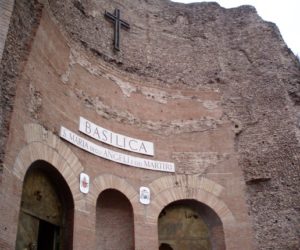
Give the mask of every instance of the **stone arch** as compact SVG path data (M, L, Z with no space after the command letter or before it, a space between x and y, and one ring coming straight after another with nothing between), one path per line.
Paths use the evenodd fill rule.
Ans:
M34 248L38 245L38 249L71 249L73 245L74 207L74 201L69 187L64 178L56 168L47 162L41 160L33 162L27 171L23 182L21 203L19 213L18 232L16 242L16 249Z
M96 211L96 249L100 250L109 249L116 249L129 250L134 249L135 242L134 225L134 217L133 208L131 203L127 197L121 192L115 189L106 189L101 192L97 200Z
M158 194L152 201L152 205L149 209L148 216L148 220L153 221L151 222L155 223L160 212L164 207L173 202L180 200L189 199L196 200L210 207L220 218L223 224L226 226L227 222L232 223L234 219L233 215L225 203L221 200L210 193L201 189L181 187L173 187L175 188L170 188L163 191Z
M199 188L213 194L213 195L219 197L222 192L224 188L224 187L220 185L215 182L204 177L200 177L191 175L174 175L170 176L166 176L159 178L152 182L149 186L151 188L153 195L156 195L162 191L167 189L176 187L180 187Z
M132 208L134 221L136 220L136 216L140 213L141 206L139 206L138 199L138 193L131 184L124 179L120 177L110 174L103 174L96 177L90 184L90 190L91 190L89 194L86 198L88 205L92 208L90 216L95 223L97 219L97 203L98 199L102 192L106 190L115 190L119 192L125 196L128 200ZM95 250L97 246L97 239L95 234L94 245ZM136 235L134 235L134 242L136 242Z
M178 175L168 176L162 177L152 182L149 186L151 190L152 194L152 205L149 211L152 211L148 215L148 219L152 220L156 220L158 215L162 208L171 203L178 200L189 199L194 199L199 201L205 204L210 207L218 214L221 219L226 220L234 220L233 216L231 212L226 205L219 197L224 188L220 185L213 181L203 177L194 176Z
M24 127L27 145L21 149L15 161L13 168L13 174L23 182L26 172L33 162L42 160L50 164L59 171L59 173L63 176L71 191L74 201L75 209L79 209L83 202L83 196L79 190L79 174L83 171L83 167L74 153L56 136L52 132L48 131L38 124L26 124Z
M91 192L89 198L88 196L88 201L92 206L96 206L97 201L98 197L101 193L102 192L107 189L114 189L124 194L130 202L134 211L137 207L138 201L138 194L131 184L130 184L124 179L114 175L108 174L104 174L95 178L93 182L91 184Z
M162 177L152 182L149 186L152 193L152 200L147 213L147 219L148 223L157 225L160 212L168 205L174 202L182 200L194 200L204 204L213 210L222 222L225 236L225 242L227 246L226 235L230 235L235 221L235 219L232 213L226 204L221 200L220 195L225 188L213 181L203 177L180 175L174 175Z

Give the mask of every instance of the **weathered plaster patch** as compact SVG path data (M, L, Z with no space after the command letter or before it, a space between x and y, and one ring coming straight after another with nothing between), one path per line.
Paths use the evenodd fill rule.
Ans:
M228 154L222 154L215 152L173 152L172 157L176 163L176 171L179 173L199 174L203 174L208 168L214 166L227 159L228 158Z
M171 94L166 91L157 88L141 86L136 86L126 81L122 80L114 75L108 73L104 73L102 69L98 66L94 65L84 56L74 48L70 50L69 65L67 70L61 77L61 81L66 84L69 80L69 78L73 69L74 65L78 64L88 71L91 75L100 76L112 81L120 88L122 92L126 97L130 97L132 93L139 93L143 95L146 99L157 102L162 104L166 104L170 100L191 100L202 103L205 108L210 109L214 109L218 107L218 102L214 101L204 101L200 98L196 96L189 96L185 95L180 91Z
M152 121L150 120L144 121L127 111L114 108L104 104L100 97L93 97L88 95L83 91L79 89L75 89L75 93L77 97L83 104L85 106L96 111L96 113L106 119L113 120L125 124L129 124L156 132L158 134L162 134L166 135L186 133L193 132L202 132L214 129L221 123L221 121L208 117L204 117L199 119L187 120L174 120L169 122L157 121Z
M203 106L208 109L210 110L215 109L219 108L218 107L218 103L220 103L216 101L212 101L208 100L209 101L203 101Z
M109 79L111 80L118 85L123 93L126 97L130 97L132 92L136 92L137 90L137 88L128 82L124 81L123 81L115 76L108 74L104 75Z
M38 114L40 110L42 107L42 96L40 91L36 90L36 89L30 82L29 87L30 99L28 105L28 109L31 115L34 119L36 119L38 118Z
M69 66L67 70L61 77L61 79L63 83L67 83L71 74L72 68L73 70L74 65L78 64L84 68L90 73L93 75L99 76L103 75L103 74L102 70L98 67L94 65L90 62L83 56L79 52L74 49L72 49L70 50L69 61Z
M153 100L160 103L165 104L167 103L167 100L169 97L168 93L164 91L158 89L143 87L141 87L140 90L143 95L148 99Z

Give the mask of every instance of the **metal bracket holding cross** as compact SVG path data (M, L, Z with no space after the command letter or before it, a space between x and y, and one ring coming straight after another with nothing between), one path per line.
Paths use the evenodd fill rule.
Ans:
M123 26L126 29L130 29L130 25L125 21L121 19L120 18L120 10L116 8L114 12L114 14L108 13L110 12L105 11L105 17L114 22L114 49L118 51L120 51L120 31Z

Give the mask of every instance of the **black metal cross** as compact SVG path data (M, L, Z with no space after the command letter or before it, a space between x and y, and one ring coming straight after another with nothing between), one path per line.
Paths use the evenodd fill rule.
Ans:
M122 27L127 28L125 29L130 29L130 25L125 21L120 19L120 10L116 8L114 12L114 14L108 13L110 12L105 11L105 17L106 17L114 22L115 27L114 28L114 48L118 51L120 51L120 31Z

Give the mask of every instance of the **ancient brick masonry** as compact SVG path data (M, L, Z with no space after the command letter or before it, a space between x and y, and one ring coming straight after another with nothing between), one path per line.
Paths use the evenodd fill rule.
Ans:
M5 144L7 139L11 114L13 107L16 88L16 82L18 77L21 73L29 53L32 40L39 22L41 11L41 5L33 1L16 1L14 8L14 14L11 16L10 10L13 4L9 1L3 1L4 7L1 6L1 11L5 11L1 17L2 22L1 23L1 30L3 30L3 35L0 46L2 62L0 68L1 89L0 96L1 103L0 110L0 158L1 170L4 156ZM10 19L9 30L7 36L4 31L9 28L7 27ZM4 44L6 45L2 55L2 44L4 48Z
M229 231L230 244L225 240L228 249L241 249L232 232L239 232L239 227L247 249L299 249L300 230L300 64L284 42L276 26L261 19L252 6L245 6L227 10L214 3L200 3L188 5L172 3L166 0L138 0L104 1L68 0L30 1L16 0L14 6L0 68L0 164L5 167L0 169L0 249L12 249L15 243L22 183L22 164L17 159L30 163L29 158L39 157L39 151L53 166L56 162L49 156L64 151L70 168L57 167L67 179L76 180L78 173L84 169L94 181L94 188L88 198L83 198L71 180L71 188L75 201L74 249L80 249L85 244L90 249L95 249L93 238L96 223L93 218L98 195L107 188L121 189L131 183L123 192L132 204L136 201L135 191L139 186L148 184L154 194L167 200L167 195L161 191L162 187L172 182L184 186L193 183L225 202L236 220L233 231ZM57 137L60 124L75 128L80 115L85 115L117 130L156 141L158 156L176 162L176 175L168 175L127 169L104 162L100 163L73 146L71 152ZM144 213L138 205L133 205L136 222L135 231L140 232L140 236L135 236L137 250L141 250L144 242L151 246L155 246L156 231L149 225L156 224L158 211L149 206L147 219L143 219ZM116 8L121 9L122 18L131 24L130 32L121 31L121 50L117 53L113 48L113 26L104 17L105 10L112 12ZM25 146L37 141L38 137L44 146L29 156L25 155ZM85 232L78 224L84 220L90 231ZM32 127L24 131L23 124L39 124ZM143 230L148 227L149 235L144 235ZM47 143L53 148L53 152L45 147ZM40 138L32 131L39 131ZM159 198L154 203L159 207Z
M88 49L128 72L154 78L177 87L182 85L195 86L207 86L215 85L222 89L225 114L232 121L236 131L235 147L239 155L239 164L242 168L247 186L247 195L250 213L254 221L254 229L259 248L297 248L299 236L299 170L300 166L299 131L299 104L300 78L299 63L285 44L275 24L265 22L259 17L253 7L246 6L230 10L226 10L213 3L194 4L189 6L169 3L165 1L140 1L136 6L134 1L124 1L126 17L134 26L131 30L138 30L138 36L133 32L123 38L123 53L117 54L110 53L111 41L106 39L111 32L98 14L106 8L113 9L113 4L98 5L99 13L92 15L96 2L89 4L83 1L80 9L70 1L52 1L51 7L57 18L73 38L84 45ZM75 20L71 15L81 11L81 19ZM102 36L92 30L96 28L106 31ZM143 50L143 57L138 53Z

